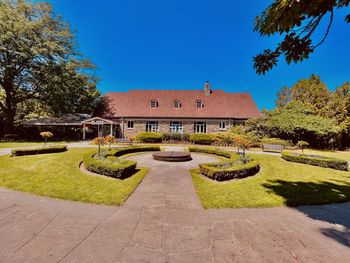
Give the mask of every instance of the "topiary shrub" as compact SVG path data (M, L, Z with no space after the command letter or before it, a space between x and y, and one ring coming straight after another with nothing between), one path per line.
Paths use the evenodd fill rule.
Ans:
M137 163L132 161L127 160L119 161L114 161L107 159L104 160L100 159L96 159L95 160L94 155L89 154L91 155L86 155L83 160L85 168L90 171L96 173L103 175L109 176L115 178L123 179L129 177L133 174L135 173Z
M224 161L214 163L210 163L200 164L199 166L201 174L206 176L211 179L219 181L224 181L234 179L244 178L250 176L252 176L259 172L260 167L258 162L247 158L241 159L239 155L235 153L227 151L218 150L206 148L193 147L189 147L189 152L200 152L212 154L227 158L229 159Z
M33 155L51 153L56 153L63 152L67 151L67 146L65 145L59 145L55 146L39 147L31 148L15 149L11 151L12 156L16 156Z
M333 158L323 156L307 155L302 155L290 152L284 151L282 153L282 157L284 160L299 163L328 168L345 171L349 170L348 169L348 162L344 160Z
M191 134L189 138L189 141L192 143L196 144L211 145L214 140L214 139L213 135L209 134Z
M142 143L161 143L163 139L163 135L161 133L151 132L143 132L138 134L137 133L135 140Z
M115 150L108 152L104 155L99 156L96 154L91 155L91 154L84 156L83 161L85 168L90 171L96 173L103 175L108 176L115 178L122 179L129 177L136 172L136 167L137 163L132 161L124 160L120 160L114 157L119 157L126 154L138 152L153 151L160 151L160 146L145 146L143 147L135 147L123 148Z

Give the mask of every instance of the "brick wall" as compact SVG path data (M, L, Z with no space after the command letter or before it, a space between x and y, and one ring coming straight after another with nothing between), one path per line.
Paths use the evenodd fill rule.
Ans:
M134 122L134 128L132 129L128 129L127 126L127 119L124 119L124 137L126 138L130 136L134 136L141 132L145 132L146 130L146 120L133 120ZM219 120L207 120L207 133L216 133L221 132L219 129ZM182 120L183 128L184 132L189 133L193 133L194 131L194 121L196 120L184 120L183 122ZM170 130L170 120L159 120L158 123L160 132L164 133L165 132L169 132ZM227 119L227 130L229 130L229 122ZM123 129L122 122L120 125L120 130L122 131Z

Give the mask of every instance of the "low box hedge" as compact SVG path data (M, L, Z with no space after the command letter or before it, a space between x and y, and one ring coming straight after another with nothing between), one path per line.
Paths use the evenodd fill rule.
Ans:
M119 157L126 154L139 152L152 151L160 151L160 146L144 146L142 147L132 147L119 149L112 151L105 155L105 159L98 159L94 158L95 154L91 155L91 154L85 156L83 160L84 165L86 169L92 172L108 176L115 178L122 179L129 177L135 173L136 171L137 162L127 160L115 161L112 160L108 157Z
M58 145L54 146L50 146L40 147L31 148L13 149L11 152L12 156L16 156L33 155L51 153L56 153L63 152L67 151L67 145Z
M189 138L189 141L195 144L211 145L214 141L214 137L210 134L191 134Z
M199 152L204 153L211 154L223 157L230 159L238 159L239 155L233 152L226 151L209 148L195 147L190 147L188 148L190 152Z
M259 172L260 168L259 163L256 161L251 160L245 164L236 164L236 162L231 163L223 162L219 163L205 164L200 164L199 167L201 173L211 179L219 181L224 181L234 179L239 179L247 177L252 176Z
M201 174L206 176L211 179L219 181L225 181L227 180L244 178L250 176L252 176L259 172L260 168L259 163L251 159L247 163L243 163L239 158L239 155L233 152L226 151L207 148L193 147L189 147L189 152L199 152L211 154L227 158L228 160L223 161L219 162L211 163L200 164L199 166Z
M348 161L339 159L322 156L303 155L297 154L291 152L283 151L282 153L282 157L284 160L299 163L328 168L345 171L349 170L348 169Z
M163 135L161 133L151 132L143 132L136 135L136 141L143 143L161 143L163 139Z
M107 159L105 160L96 159L95 160L94 155L86 155L83 160L84 165L86 169L92 172L108 176L115 178L122 179L129 177L133 174L135 173L137 163L133 161L125 160L123 160L119 162L114 162Z
M117 157L121 157L120 156L132 153L140 152L155 151L160 151L160 147L158 146L141 146L139 147L131 147L119 149L112 151L110 155L113 155Z

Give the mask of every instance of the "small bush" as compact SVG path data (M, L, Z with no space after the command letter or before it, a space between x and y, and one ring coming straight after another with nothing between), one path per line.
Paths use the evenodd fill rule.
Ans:
M290 146L293 144L289 141L277 138L264 138L261 140L261 144L270 144L281 145L287 147L285 146Z
M133 174L135 173L137 163L132 161L126 161L124 160L120 162L115 162L108 160L95 159L93 155L86 155L83 160L85 168L90 171L93 172L103 175L109 176L115 178L123 179L129 177Z
M348 169L348 162L344 160L333 158L326 157L322 156L304 155L301 155L285 151L282 152L282 157L284 160L299 163L328 168L339 170L347 171Z
M171 133L167 132L169 133L165 133L161 134L163 135L163 141L182 141L182 134L180 133Z
M15 149L11 151L11 154L14 156L34 155L40 154L53 153L57 153L67 151L67 146L65 145L59 145L57 146L39 147L31 148L19 149Z
M227 151L218 150L207 148L189 147L189 152L201 152L211 154L227 158L229 159L224 161L213 163L199 164L200 171L201 173L211 179L219 181L223 181L227 180L243 178L254 175L259 172L260 168L259 163L251 159L240 159L239 155L235 153Z
M121 157L120 156L132 153L140 152L155 151L160 151L160 147L158 146L144 146L142 147L132 147L119 149L112 151L110 155L113 155L117 157Z
M143 132L138 134L137 133L135 140L142 143L161 143L163 139L163 135L159 133L153 132Z
M189 141L195 144L211 145L214 140L213 135L209 134L191 134L189 138Z

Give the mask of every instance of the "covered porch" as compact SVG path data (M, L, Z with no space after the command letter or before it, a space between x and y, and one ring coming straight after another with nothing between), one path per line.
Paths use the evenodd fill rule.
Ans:
M95 118L88 119L81 122L83 126L83 140L90 139L92 139L87 137L96 137L96 136L100 137L108 135L119 137L120 133L120 130L119 123L115 121L98 117L93 117Z

